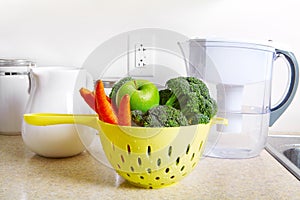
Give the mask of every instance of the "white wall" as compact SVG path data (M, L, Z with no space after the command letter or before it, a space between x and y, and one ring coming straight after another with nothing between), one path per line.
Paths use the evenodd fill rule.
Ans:
M27 58L35 61L40 65L57 65L80 66L91 52L104 41L117 34L139 28L153 27L173 30L188 36L207 37L211 36L265 40L271 39L294 51L300 61L300 39L299 35L300 9L300 2L296 0L287 0L283 1L275 0L253 0L249 1L233 0L191 0L187 1L173 0L129 0L125 1L109 0L9 0L0 0L0 58ZM275 131L287 131L300 132L300 120L299 103L300 91L298 93L292 104L271 129ZM277 90L282 85L281 74L285 72L283 67L275 71L274 96L280 96L283 92L284 86Z

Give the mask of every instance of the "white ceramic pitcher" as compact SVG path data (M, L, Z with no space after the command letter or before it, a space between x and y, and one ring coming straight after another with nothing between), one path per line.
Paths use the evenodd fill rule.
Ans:
M26 108L25 113L65 113L70 114L87 113L87 114L92 112L80 95L79 90L82 86L93 90L93 82L92 78L85 69L69 67L38 67L36 68L32 68L30 73L31 77L31 87L30 96ZM40 127L27 124L23 122L22 129L22 137L26 146L39 155L47 157L66 157L76 155L82 152L84 148L78 135L77 132L88 132L92 130L88 128L72 125L57 125Z

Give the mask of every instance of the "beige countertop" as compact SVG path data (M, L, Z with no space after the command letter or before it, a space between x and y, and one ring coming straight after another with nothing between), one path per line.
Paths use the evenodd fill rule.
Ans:
M113 170L101 164L86 152L73 157L61 159L53 159L41 157L27 149L24 145L21 136L0 136L0 199L102 199L202 199L300 199L300 182L283 167L271 156L264 150L259 157L248 159L219 159L206 157L201 160L193 172L182 181L172 186L161 189L145 189L137 188L131 185L118 176Z

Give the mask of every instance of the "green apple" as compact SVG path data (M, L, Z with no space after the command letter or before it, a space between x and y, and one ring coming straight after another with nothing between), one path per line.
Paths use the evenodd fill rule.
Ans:
M131 110L140 110L143 112L145 112L151 108L155 106L159 105L159 92L156 86L151 82L147 80L137 79L136 80L132 80L125 83L121 86L117 92L116 96L116 100L117 106L119 106L121 99L125 94L129 94L130 98L130 104Z

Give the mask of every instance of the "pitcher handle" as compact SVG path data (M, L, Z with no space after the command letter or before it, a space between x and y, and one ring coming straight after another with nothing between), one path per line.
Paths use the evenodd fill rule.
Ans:
M284 51L285 50L276 49L276 55L283 55L288 62L288 66L290 67L290 82L288 90L285 96L279 104L273 108L270 109L271 113L270 114L270 119L269 126L272 126L275 122L282 114L287 108L290 104L295 96L298 85L299 77L299 73L298 64L296 58L292 52Z

